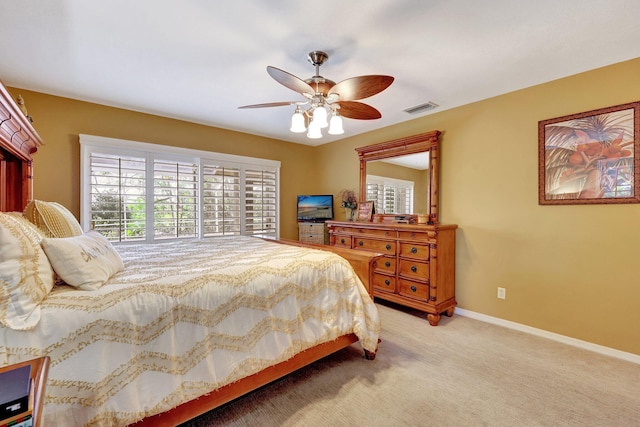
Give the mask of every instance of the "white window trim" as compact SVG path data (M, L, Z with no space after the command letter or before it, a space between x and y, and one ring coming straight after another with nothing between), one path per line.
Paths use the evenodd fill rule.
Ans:
M81 172L80 205L81 209L80 218L80 223L83 229L88 230L91 224L90 210L86 208L88 202L87 197L90 193L90 187L91 183L89 166L91 149L97 149L106 154L138 156L146 159L147 167L152 167L153 159L157 158L193 162L199 165L210 163L220 163L226 166L242 168L241 176L244 180L244 167L262 167L275 169L276 177L276 204L277 208L276 223L276 237L280 238L280 161L228 154L135 141L84 134L79 134L79 140L81 147ZM245 225L243 220L241 227L241 234L245 232ZM200 198L204 189L200 185ZM241 192L242 203L244 201L244 192ZM202 228L202 214L199 221ZM202 178L202 168L200 168L200 178Z
M366 180L368 182L373 182L371 183L390 185L408 188L413 188L415 184L413 181L404 180L398 179L379 176L373 175L367 175Z

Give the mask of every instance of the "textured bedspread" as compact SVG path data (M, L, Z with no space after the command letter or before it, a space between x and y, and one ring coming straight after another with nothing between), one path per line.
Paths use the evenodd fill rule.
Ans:
M300 351L354 331L365 349L375 352L380 327L376 308L348 262L332 253L278 244L255 238L235 236L147 245L143 244L117 246L126 268L97 291L83 291L64 286L56 287L42 304L42 318L32 331L18 331L0 327L0 365L8 364L44 355L52 357L44 411L45 425L125 425L166 410L274 364L287 360Z

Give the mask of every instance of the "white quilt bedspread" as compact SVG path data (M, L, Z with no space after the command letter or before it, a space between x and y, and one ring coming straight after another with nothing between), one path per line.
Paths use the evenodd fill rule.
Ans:
M269 366L286 360L302 350L352 332L358 336L364 349L375 352L380 328L377 310L359 279L344 259L328 252L278 244L255 238L236 236L155 244L120 245L116 247L124 259L125 269L97 291L83 291L64 286L57 286L42 304L42 318L32 331L18 331L0 327L0 364L5 365L46 355L51 357L44 412L45 425L54 426L102 425L107 426L127 425L150 415L162 412Z

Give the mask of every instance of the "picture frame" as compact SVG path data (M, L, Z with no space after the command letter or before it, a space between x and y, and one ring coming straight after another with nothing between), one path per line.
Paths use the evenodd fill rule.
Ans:
M539 205L640 203L640 101L539 121L538 126L538 164L539 170L538 187Z
M364 221L371 222L373 214L375 210L374 205L374 201L366 201L364 202L360 202L358 208L356 221Z

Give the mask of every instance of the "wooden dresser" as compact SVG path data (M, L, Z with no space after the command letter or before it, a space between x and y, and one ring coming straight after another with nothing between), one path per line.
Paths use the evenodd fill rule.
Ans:
M431 325L436 326L443 313L452 316L456 305L455 294L455 231L458 225L434 225L336 221L327 221L330 239L330 245L380 253L385 256L377 261L372 280L373 296L424 311Z

